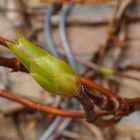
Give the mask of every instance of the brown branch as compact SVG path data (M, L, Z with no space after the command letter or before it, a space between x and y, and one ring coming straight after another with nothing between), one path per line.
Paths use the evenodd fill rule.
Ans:
M51 115L55 115L55 116L57 115L65 117L79 118L85 118L85 113L83 111L79 111L65 110L60 109L45 105L32 101L29 100L23 97L17 95L13 93L6 90L0 90L0 96L11 100L19 103L31 109L39 111L43 113L47 113ZM94 121L96 122L92 122L95 124L101 127L106 127L114 124L118 122L119 120L114 119L110 119L106 120L102 119L101 116L109 114L108 111L104 110L100 110L96 111L97 120Z
M138 81L140 81L140 78L135 76L129 75L122 72L117 72L113 74L116 76L122 78L126 78Z
M8 47L7 45L8 41L10 43L14 43L16 41L9 40L5 38L1 37L0 38L0 45L2 45L6 47Z
M129 99L127 98L125 99L127 103L131 105L132 106L139 105L140 103L140 97L134 97L136 98Z
M15 58L8 58L0 57L0 66L3 66L8 68L12 68L12 71L17 71L28 72L28 70Z
M65 117L79 118L83 118L85 117L85 113L83 111L79 111L65 110L60 109L46 105L38 103L34 101L32 101L23 97L17 95L7 90L0 90L0 96L11 100L19 103L31 109L36 110L37 110L43 113L47 113L53 115L57 116L55 115L57 115ZM96 115L99 116L105 115L108 112L104 110L98 110L100 111L96 111Z
M85 112L75 111L68 111L59 109L49 106L45 105L32 101L29 100L15 94L7 90L0 90L0 96L11 100L19 103L31 109L35 110L39 110L40 112L47 113L53 115L58 115L66 117L69 117L82 118L85 116L84 113Z
M101 85L87 79L83 77L80 76L78 77L81 83L85 86L91 89L96 90L100 92L104 95L109 98L115 98L116 100L117 96L115 94L111 93L112 92L101 86Z
M101 4L113 1L116 1L114 0L73 0L74 4L75 3L88 4ZM71 2L72 0L42 0L42 2L49 4L50 3L54 3L55 2L56 3L63 4Z
M105 54L110 47L111 49L111 46L114 46L109 44L114 44L114 39L113 41L114 36L117 36L117 38L119 34L121 29L122 23L124 22L125 18L122 18L125 16L126 12L130 6L131 6L134 1L135 0L124 0L117 9L115 14L114 15L114 16L109 24L109 28L114 30L110 31L112 32L109 32L108 37L106 41L104 46L100 49L99 56L99 62L102 62L103 58L104 58Z

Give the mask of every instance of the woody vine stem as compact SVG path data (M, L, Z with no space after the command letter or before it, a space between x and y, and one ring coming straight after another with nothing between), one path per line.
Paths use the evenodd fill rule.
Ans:
M49 106L37 103L16 95L13 93L7 90L0 90L0 96L17 102L24 105L29 108L33 109L34 110L38 109L42 112L47 113L54 115L58 115L67 117L82 118L86 117L87 121L91 122L99 126L105 127L116 123L124 116L125 116L137 110L140 110L139 106L140 102L140 97L129 99L120 97L100 85L81 76L77 76L82 85L80 91L75 97L75 98L79 100L83 106L85 113L81 111L74 111L70 110L68 111L51 107ZM0 57L0 66L2 66L10 68L14 71L17 71L28 72L26 68L15 58L8 58ZM5 47L7 47L7 42L13 42L13 41L0 37L0 44ZM112 115L112 118L107 119L103 118L106 115ZM96 91L100 92L100 96L98 96L93 92ZM98 106L100 108L97 110L95 110L94 105Z

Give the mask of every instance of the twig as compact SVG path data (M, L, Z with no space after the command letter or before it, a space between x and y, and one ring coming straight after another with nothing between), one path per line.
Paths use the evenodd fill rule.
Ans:
M26 68L15 58L8 58L0 57L0 66L9 67L7 68L12 68L12 71L17 71L28 72Z
M74 3L89 4L101 4L113 1L114 0L73 0ZM42 0L42 2L44 2L48 4L50 3L54 3L55 2L56 3L63 4L71 2L71 0Z
M92 82L89 80L83 77L80 76L78 77L82 84L87 87L91 89L92 89L96 90L100 92L104 95L109 98L115 98L116 100L117 96L115 94L111 93L112 92L108 90L100 85L96 83Z
M14 101L24 105L25 106L34 110L39 110L39 111L53 115L56 115L54 116L58 115L66 117L84 118L82 117L84 117L84 112L80 111L82 112L78 111L68 111L59 109L49 106L45 105L32 101L29 100L15 94L9 91L5 90L0 90L0 96Z
M6 47L8 47L7 45L8 41L10 43L14 43L16 41L9 40L5 38L1 37L0 38L0 45L2 45Z
M68 110L64 110L49 106L38 103L34 101L32 101L23 97L17 95L7 90L0 90L0 96L11 100L19 103L29 108L34 110L38 110L43 113L46 113L57 116L57 115L65 117L79 118L83 118L85 117L85 113L82 111L76 111ZM107 113L105 110L103 110L95 112L97 113L97 116L103 115Z

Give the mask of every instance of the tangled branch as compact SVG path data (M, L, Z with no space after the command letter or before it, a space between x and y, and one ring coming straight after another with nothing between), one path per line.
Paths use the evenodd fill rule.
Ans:
M140 98L140 97L136 98L129 99L127 98L123 98L114 94L109 90L96 83L85 78L80 76L78 76L79 80L84 87L91 90L93 92L91 93L87 91L86 92L86 93L90 99L91 100L98 106L101 108L99 110L95 110L95 116L90 111L89 109L88 113L88 116L86 116L91 118L96 117L93 123L99 126L108 126L117 123L122 117L127 115L137 110L139 110ZM34 110L38 110L44 113L46 113L54 115L58 115L66 117L83 118L85 117L85 112L80 111L64 110L37 103L38 102L31 101L22 97L19 96L9 91L5 90L0 90L0 96L14 101L24 105L29 108ZM0 65L6 67L13 69L11 70L13 71L17 71L28 72L26 68L15 58L8 58L0 57ZM6 47L7 47L7 42L12 42L11 40L5 39L1 37L0 38L0 44ZM106 115L112 115L112 118L108 119L105 119L102 117ZM94 90L99 92L101 96L99 96L96 94L94 94ZM84 107L88 110L85 103L82 102Z

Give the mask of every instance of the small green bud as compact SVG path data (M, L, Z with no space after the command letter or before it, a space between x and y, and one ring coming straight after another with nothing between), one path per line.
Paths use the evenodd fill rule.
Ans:
M18 60L27 68L29 72L32 76L40 85L42 87L46 90L53 94L57 95L72 96L78 93L80 86L78 79L75 73L71 67L67 64L63 62L63 61L59 59L54 57L47 52L42 49L38 47L28 40L22 36L23 35L18 34L18 42L16 43L8 43L9 48L15 55Z
M108 75L112 75L113 74L113 70L102 66L97 66L96 70L97 68L97 72L98 71L102 73L107 76Z

